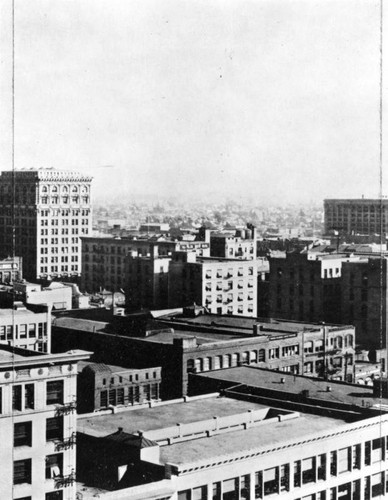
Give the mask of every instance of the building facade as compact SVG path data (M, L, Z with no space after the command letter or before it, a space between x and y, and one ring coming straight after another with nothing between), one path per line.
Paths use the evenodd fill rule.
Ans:
M257 231L255 227L249 224L247 228L235 230L234 234L228 233L222 233L213 232L210 237L210 243L211 247L210 256L215 257L249 259L255 259L257 255Z
M317 322L323 321L332 323L356 325L356 342L367 348L385 348L388 323L387 312L387 257L350 255L340 253L324 254L306 252L286 254L281 257L270 257L269 294L269 316L300 321L306 320Z
M379 409L362 408L352 403L344 404L321 398L321 414L317 414L307 401L290 407L286 400L278 400L275 389L264 399L259 388L250 395L237 389L224 391L225 397L192 398L183 403L133 412L126 419L108 416L95 427L93 419L83 420L80 453L92 452L92 460L83 462L90 469L81 471L87 477L93 477L93 470L103 471L98 477L102 498L148 500L152 498L172 500L248 500L276 498L283 500L362 500L383 499L388 492L387 478L388 468L387 446L388 418L385 412L379 413ZM363 390L368 402L373 401L373 394ZM140 467L147 480L142 482L138 475ZM348 392L357 392L354 387L347 386ZM108 484L114 493L105 489Z
M77 279L81 273L81 236L86 236L90 233L92 225L91 214L91 177L75 172L62 171L51 169L37 169L39 170L3 171L0 176L0 247L7 256L15 254L22 257L25 271L25 277L31 280L39 279L46 280L60 278ZM13 226L15 230L15 248L12 248L13 234Z
M88 363L79 374L78 379L78 411L84 413L96 411L110 407L118 407L131 406L159 401L160 397L161 367L155 367L143 369L130 369L109 365L102 363Z
M17 281L22 280L23 276L22 269L22 257L7 257L7 258L0 260L0 284L4 284L7 285L12 284Z
M2 469L0 475L1 496L5 499L56 500L75 500L76 496L75 480L76 458L76 389L77 361L88 358L91 353L77 352L52 355L40 354L23 349L12 349L3 345L0 350L0 423L1 457Z
M162 257L171 255L173 251L179 250L186 251L194 251L200 256L208 256L210 253L210 245L209 241L173 241L169 239L161 238L146 238L124 237L120 238L106 237L86 237L82 239L82 289L90 293L94 293L104 288L112 291L112 292L127 288L129 267L125 265L127 256L131 255L139 257L149 257L152 255Z
M57 352L74 348L81 348L95 352L93 361L128 367L144 367L162 366L161 399L168 399L185 396L189 393L189 374L220 370L241 365L258 366L280 371L309 376L319 376L329 379L353 381L355 335L353 327L302 323L275 320L261 321L248 317L209 315L189 317L178 314L168 314L150 323L145 321L145 315L138 318L138 325L127 321L131 316L120 318L121 325L110 325L62 316L56 318L53 327L53 350Z
M14 302L12 309L0 309L0 344L14 346L44 353L51 353L51 308L44 306L38 306L35 311L29 310L20 302Z
M229 314L255 317L257 313L257 268L258 264L256 260L248 260L225 258L199 258L193 253L175 252L170 263L169 295L169 307L184 307L194 303L206 307L208 311L214 314Z
M324 217L325 221L324 230L326 235L336 231L342 234L366 234L370 235L381 234L386 235L388 232L388 200L384 199L328 199L324 200Z

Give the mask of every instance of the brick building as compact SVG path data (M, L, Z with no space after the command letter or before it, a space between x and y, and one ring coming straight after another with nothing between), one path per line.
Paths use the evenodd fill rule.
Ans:
M200 241L173 241L164 237L144 237L124 237L120 238L106 237L82 237L82 289L90 293L94 293L104 288L114 292L127 287L129 278L126 263L127 256L132 255L140 258L153 256L165 257L171 255L174 250L195 251L200 256L210 255L210 244L208 240Z
M117 324L80 319L62 314L53 321L53 351L59 351L76 348L94 351L93 361L116 365L141 368L162 366L161 398L168 399L188 395L189 374L223 369L241 364L255 365L282 371L349 381L353 380L354 352L354 327L312 324L273 320L263 321L248 317L209 315L170 314L154 320L146 314L117 318Z
M334 253L301 252L297 253L285 254L281 257L270 257L269 296L270 316L301 321L305 320L317 322L321 321L356 325L356 342L368 348L382 348L386 346L387 324L387 258L370 254Z
M102 363L80 363L77 385L78 403L78 411L82 413L92 412L110 407L116 407L141 404L154 402L159 400L161 378L161 371L160 367L155 367L143 369L130 369Z

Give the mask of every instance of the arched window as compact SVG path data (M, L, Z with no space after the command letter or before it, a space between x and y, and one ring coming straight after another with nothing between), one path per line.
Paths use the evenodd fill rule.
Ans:
M343 340L341 336L337 336L336 339L335 344L338 349L342 349L343 345Z
M258 362L265 362L265 357L266 359L265 353L265 349L260 349L258 353Z
M353 336L349 334L345 338L345 346L348 347L352 347L353 345Z
M252 350L254 351L250 351L250 363L257 363L258 354L257 350Z

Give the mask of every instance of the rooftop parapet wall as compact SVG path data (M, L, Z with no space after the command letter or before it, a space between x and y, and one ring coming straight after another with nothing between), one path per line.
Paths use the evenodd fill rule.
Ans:
M207 436L239 430L261 425L273 423L292 418L298 418L300 413L284 411L270 408L264 408L259 410L250 410L244 413L222 417L216 416L211 419L185 424L178 423L174 426L149 431L144 434L146 438L157 442L162 446L176 442L185 441Z

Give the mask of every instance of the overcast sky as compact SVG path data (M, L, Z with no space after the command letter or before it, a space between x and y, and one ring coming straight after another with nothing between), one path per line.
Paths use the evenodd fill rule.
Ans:
M129 202L141 192L163 198L173 195L183 198L229 197L239 200L247 196L262 202L319 200L325 197L378 196L379 113L379 0L15 0L15 163L17 168L39 166L76 169L94 174L95 195L127 196ZM1 103L0 156L2 169L11 169L11 86L10 71L11 41L11 0L0 0L1 38L0 97Z

